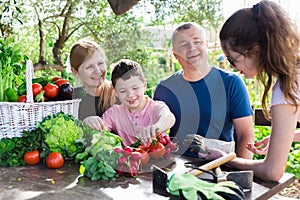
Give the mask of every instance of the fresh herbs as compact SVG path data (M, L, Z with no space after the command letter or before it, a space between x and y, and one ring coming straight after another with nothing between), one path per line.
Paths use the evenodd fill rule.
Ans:
M17 85L21 84L25 79L25 77L23 74L25 70L25 62L28 58L27 57L20 49L18 44L14 42L12 38L9 38L5 39L0 39L0 102L7 101L7 98L5 94L5 90L9 88L15 89Z
M82 163L85 169L83 174L88 177L93 181L101 179L104 180L115 180L118 176L118 174L116 170L115 170L118 164L118 160L119 156L116 153L104 148L101 148L94 156L90 157Z
M81 167L83 175L91 178L92 181L101 179L104 180L115 180L118 176L117 171L115 170L118 164L119 155L113 151L115 147L122 147L121 143L122 139L118 136L112 133L107 130L99 131L94 130L92 134L87 135L89 138L87 142L90 146L86 147L85 152L77 154L75 161L82 163Z
M31 151L37 149L42 150L44 146L43 142L42 133L38 131L33 131L35 132L24 132L22 137L4 138L3 137L0 141L0 166L21 166L25 165L25 163L23 159L23 155L28 151Z

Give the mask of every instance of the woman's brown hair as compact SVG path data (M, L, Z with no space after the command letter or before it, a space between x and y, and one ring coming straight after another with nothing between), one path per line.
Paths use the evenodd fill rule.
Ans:
M90 39L84 38L74 43L71 49L69 58L71 67L75 70L78 71L79 67L97 51L106 59L105 51L97 43ZM100 93L100 97L98 103L99 110L104 112L116 102L116 97L114 91L113 91L111 82L107 80L104 80L103 84L99 87Z
M258 71L258 78L262 83L264 87L264 91L262 99L262 106L265 116L270 118L267 107L268 97L268 93L274 82L273 77L277 78L280 83L280 88L282 91L286 100L296 106L298 98L295 94L298 94L297 71L297 56L300 45L299 40L299 34L295 25L284 11L277 3L266 0L264 0L250 8L244 8L234 13L224 24L220 32L221 45L225 52L231 50L242 54L245 56L252 56L255 45L260 47L260 53L258 59L260 65Z

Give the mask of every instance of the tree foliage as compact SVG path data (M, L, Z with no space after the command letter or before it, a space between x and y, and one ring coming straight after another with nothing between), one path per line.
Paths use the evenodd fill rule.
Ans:
M3 12L0 12L0 24L1 36L4 38L6 38L10 36L13 32L13 24L17 23L22 25L23 23L21 19L21 15L22 11L21 11L20 7L22 4L19 0L18 2L15 0L5 0L0 2L0 10Z
M222 12L221 7L222 0L204 0L206 1L200 0L150 0L150 5L145 2L148 0L144 0L144 3L139 6L143 8L147 10L149 6L151 6L155 16L152 21L153 24L162 24L171 23L171 24L189 21L195 22L203 26L209 30L213 29L217 29L223 21L223 16ZM145 4L148 7L145 8Z
M108 56L116 57L129 51L146 42L146 38L142 38L139 28L141 25L141 19L136 18L132 12L117 17L112 11L107 2L103 0L95 2L88 0L81 1L77 0L54 0L50 1L42 0L26 0L26 10L23 6L24 13L26 13L25 24L22 28L17 30L19 34L19 39L25 40L27 45L31 44L27 49L30 53L37 69L44 69L50 65L55 68L61 70L66 61L70 47L73 42L83 37L89 37L100 43L106 49Z
M65 65L71 45L77 40L84 37L89 37L97 41L106 51L108 57L111 62L129 55L134 55L133 51L140 50L147 53L147 47L152 38L151 35L143 33L140 28L145 26L144 16L137 17L136 9L145 8L143 9L154 8L153 13L148 13L154 17L150 25L178 23L182 21L194 21L207 26L213 26L213 22L218 21L220 7L220 0L195 1L189 0L177 0L173 1L167 0L159 0L141 1L132 9L125 14L118 16L114 14L106 0L97 1L91 0L53 0L49 1L45 0L23 0L25 4L18 3L9 5L14 6L22 15L16 19L23 19L23 25L13 26L16 17L12 17L10 22L16 35L16 40L20 40L24 41L24 50L35 63L35 66L43 68L53 65L60 69ZM149 59L144 57L139 60ZM2 2L1 6L6 5Z
M85 12L86 8L83 1L75 0L67 0L50 1L43 0L42 2L39 0L30 0L30 6L34 9L35 17L34 15L35 27L38 29L40 42L39 43L40 50L38 64L44 65L47 63L44 56L45 41L51 41L50 45L52 48L53 59L52 63L59 66L63 66L63 62L61 57L62 51L66 43L69 39L75 32L80 31L80 28L89 22L90 18L88 16ZM48 39L45 35L49 33L51 34Z

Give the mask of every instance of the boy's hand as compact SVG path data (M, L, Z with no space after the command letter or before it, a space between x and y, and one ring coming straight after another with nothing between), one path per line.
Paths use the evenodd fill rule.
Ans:
M87 117L82 121L86 124L91 128L95 130L99 130L100 131L108 128L106 126L105 124L99 116L90 116L88 117Z
M148 126L142 129L140 135L141 142L143 145L147 145L152 143L152 140L156 138L156 136L159 131L159 130L156 126L152 125L150 126Z

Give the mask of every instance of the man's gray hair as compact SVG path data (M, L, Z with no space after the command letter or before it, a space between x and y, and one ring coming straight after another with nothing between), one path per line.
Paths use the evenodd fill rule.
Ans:
M181 31L183 30L187 30L191 28L191 27L195 27L199 29L201 32L203 37L207 40L208 40L206 32L206 30L197 23L193 22L183 22L182 24L181 22L173 32L172 37L172 44L173 44L176 33Z

